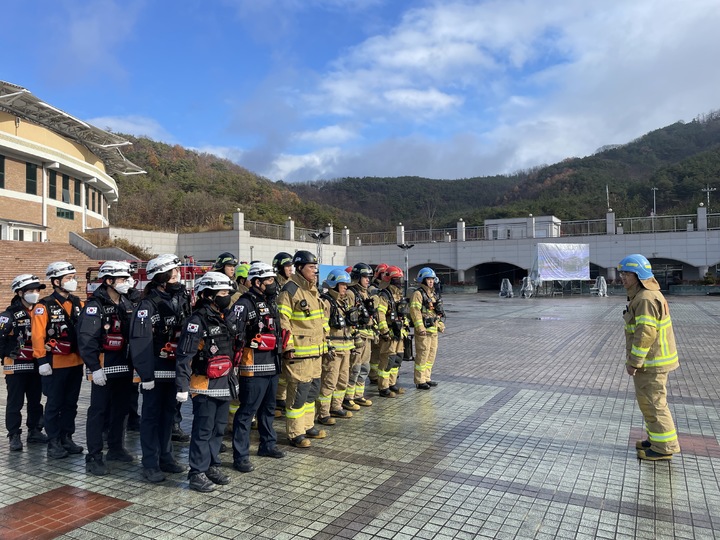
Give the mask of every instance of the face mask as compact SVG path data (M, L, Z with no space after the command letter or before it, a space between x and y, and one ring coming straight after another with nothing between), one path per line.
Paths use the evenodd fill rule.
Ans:
M265 295L269 297L274 296L276 295L277 291L277 287L276 283L271 283L273 284L265 285Z
M131 288L131 284L126 281L122 283L114 285L113 287L116 291L118 293L122 295L127 294L130 288Z
M66 292L71 293L76 291L77 289L78 284L77 280L73 279L61 284L61 288L65 290Z
M227 296L214 296L213 302L220 311L224 311L230 306L231 298L228 294Z
M23 295L24 300L29 304L35 304L39 301L40 295L40 293L34 293L28 292Z

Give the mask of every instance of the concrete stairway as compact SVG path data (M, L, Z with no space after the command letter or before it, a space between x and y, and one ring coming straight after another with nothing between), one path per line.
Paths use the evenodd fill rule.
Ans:
M12 297L10 286L14 278L19 274L30 273L37 275L44 284L49 285L45 277L46 268L52 262L61 260L71 262L77 270L78 288L78 296L84 299L86 282L85 275L87 267L99 265L97 261L90 259L80 251L66 243L41 242L0 241L0 309L4 309L9 303ZM42 297L48 294L48 288L41 292Z

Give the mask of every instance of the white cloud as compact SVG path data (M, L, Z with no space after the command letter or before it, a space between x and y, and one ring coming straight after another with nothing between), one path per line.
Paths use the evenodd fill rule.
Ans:
M101 129L119 133L129 134L140 137L144 136L154 140L166 142L171 144L175 142L175 137L171 134L155 119L142 116L132 115L128 116L109 116L92 118L85 120L89 123Z

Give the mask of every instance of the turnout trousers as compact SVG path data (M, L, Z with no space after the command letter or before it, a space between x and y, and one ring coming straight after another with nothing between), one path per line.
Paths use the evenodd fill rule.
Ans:
M637 401L644 418L646 431L651 445L651 449L658 453L667 454L680 453L680 447L677 434L671 413L668 406L666 386L669 372L660 373L642 369L637 371L633 377Z
M44 420L44 426L48 439L57 439L67 435L72 436L75 431L75 421L77 414L79 396L83 373L83 365L54 369L51 375L41 377L43 392L46 396L46 400Z
M22 406L27 402L27 412L26 425L29 431L42 429L43 423L43 408L41 403L42 389L41 376L36 372L24 373L5 374L5 379L7 390L7 401L5 415L5 424L9 436L22 433Z
M249 458L251 424L253 416L257 416L258 430L260 440L259 451L269 450L275 447L277 442L277 436L273 426L275 403L279 375L267 376L239 377L239 397L240 405L234 416L233 433L233 457L234 463L240 463Z

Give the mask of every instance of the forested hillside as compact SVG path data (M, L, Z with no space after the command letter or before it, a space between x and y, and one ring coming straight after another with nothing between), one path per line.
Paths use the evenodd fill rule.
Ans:
M203 230L227 227L236 208L241 208L247 219L280 223L291 215L301 227L320 228L331 221L338 228L346 225L355 232L387 230L401 220L408 228L419 228L452 226L461 216L469 225L477 225L487 218L553 214L564 220L601 218L606 212L606 185L610 193L610 205L620 217L648 215L652 209L653 187L657 187L656 202L658 214L691 213L705 195L700 191L708 184L720 183L720 112L713 112L688 123L680 122L649 133L627 144L609 146L586 158L570 158L558 163L515 174L454 180L434 180L416 177L384 178L347 178L296 184L269 181L227 160L144 138L127 137L134 145L124 153L131 160L144 168L149 174L117 178L121 197L111 210L110 221L117 226L151 228L161 230Z

